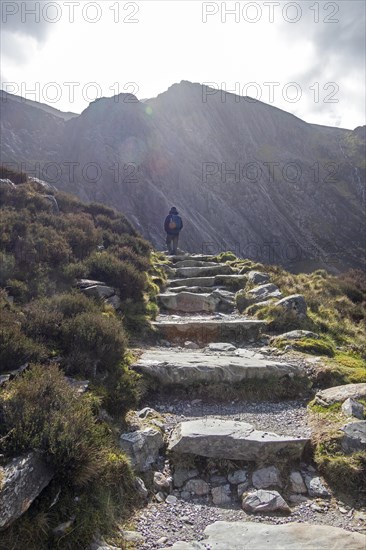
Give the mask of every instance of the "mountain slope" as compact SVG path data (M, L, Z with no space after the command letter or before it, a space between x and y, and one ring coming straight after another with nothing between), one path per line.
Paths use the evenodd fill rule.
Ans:
M240 255L270 263L280 263L295 270L326 266L334 270L363 265L364 194L365 166L362 153L365 146L365 132L361 127L353 131L308 124L288 113L258 101L212 90L200 85L182 81L153 99L141 102L129 94L96 100L80 115L67 121L29 105L20 105L9 99L2 104L1 131L2 136L1 159L3 163L16 162L21 157L30 169L40 162L40 176L60 188L78 195L84 200L97 200L116 207L126 213L142 233L158 247L164 247L162 222L169 207L175 203L184 218L185 226L181 239L181 246L191 251L215 252L230 248Z

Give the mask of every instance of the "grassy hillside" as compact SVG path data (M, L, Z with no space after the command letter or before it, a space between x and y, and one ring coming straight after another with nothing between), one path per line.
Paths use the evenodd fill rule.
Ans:
M316 384L324 387L347 383L366 381L366 274L359 270L350 270L338 276L331 275L325 270L318 270L308 274L293 274L278 266L261 264L250 260L243 260L227 253L225 259L232 265L240 266L243 273L252 270L264 271L270 275L270 282L278 286L284 296L300 294L304 297L307 305L307 316L301 319L291 313L285 314L283 309L275 304L276 298L265 304L254 304L247 293L255 284L247 283L237 296L237 304L241 312L246 315L251 315L259 319L265 319L268 323L267 331L273 336L272 344L283 349L289 345L296 351L317 355L321 358L314 376ZM276 339L276 335L297 329L309 330L317 334L319 338L304 338L297 340Z
M1 169L1 177L10 179L15 185L0 182L0 311L2 328L0 332L0 377L28 362L28 370L4 384L0 390L0 450L2 465L11 458L36 448L57 472L52 482L27 512L0 536L6 548L85 548L97 531L106 532L131 504L133 477L129 464L117 445L117 423L121 424L128 409L136 404L139 392L137 375L129 370L128 342L136 332L149 331L149 321L157 312L155 298L158 288L153 282L152 251L150 245L139 236L126 218L112 209L99 204L84 204L72 197L44 187L41 183L27 180L26 176ZM122 304L117 310L100 298L87 297L75 286L79 278L95 279L115 288ZM70 382L70 378L89 381L89 391L80 396ZM53 532L54 527L75 518L61 537Z

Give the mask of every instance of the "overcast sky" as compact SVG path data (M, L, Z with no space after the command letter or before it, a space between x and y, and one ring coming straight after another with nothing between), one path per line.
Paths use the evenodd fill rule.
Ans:
M365 2L348 0L319 2L303 0L295 2L279 1L223 1L202 2L198 0L89 1L9 1L1 0L1 88L26 98L43 102L65 111L81 112L95 97L110 96L123 91L135 93L139 99L154 97L181 80L204 83L243 95L254 97L290 112L309 122L352 129L365 123Z

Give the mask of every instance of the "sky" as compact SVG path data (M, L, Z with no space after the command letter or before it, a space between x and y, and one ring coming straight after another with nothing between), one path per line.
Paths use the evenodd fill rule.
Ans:
M96 98L124 92L134 93L139 99L152 98L165 91L173 84L185 80L205 84L244 96L250 96L292 113L308 122L353 129L365 123L365 2L361 0L316 1L300 0L296 2L278 0L248 1L154 0L116 1L103 0L11 1L1 0L1 58L0 81L1 89L29 99L48 104L58 109L80 113Z

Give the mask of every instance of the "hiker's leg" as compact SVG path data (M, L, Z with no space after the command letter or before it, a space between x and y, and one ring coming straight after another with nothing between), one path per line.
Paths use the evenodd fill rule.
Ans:
M168 234L167 233L166 242L168 250L168 253L170 254L174 253L172 251L171 242L172 244L172 236Z
M178 235L174 235L173 238L173 254L176 255L177 253L178 244L179 238L179 233Z

